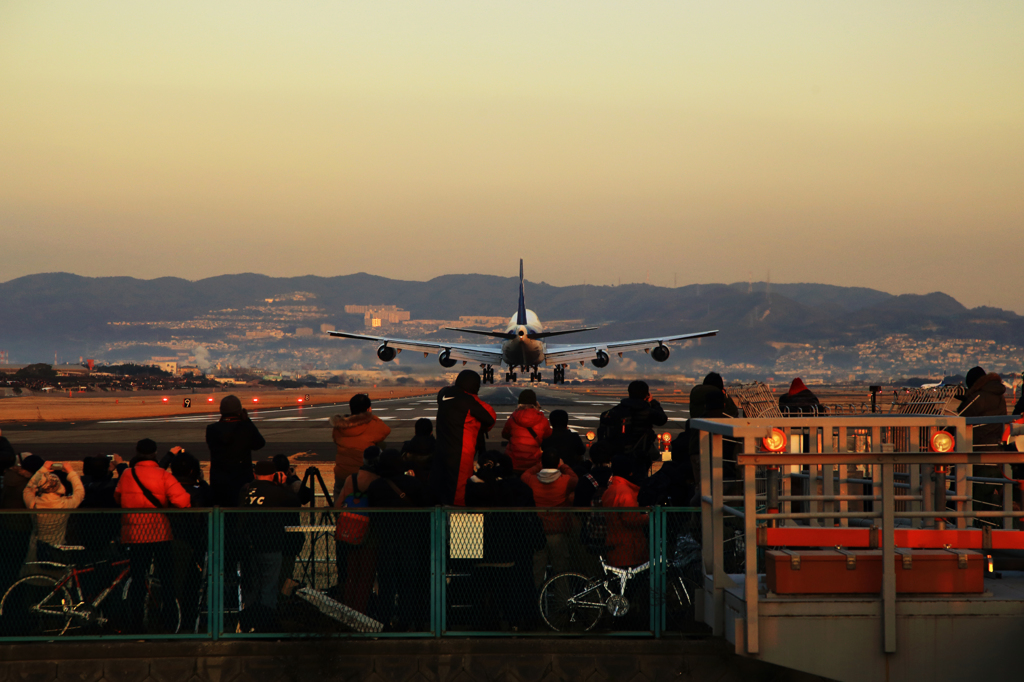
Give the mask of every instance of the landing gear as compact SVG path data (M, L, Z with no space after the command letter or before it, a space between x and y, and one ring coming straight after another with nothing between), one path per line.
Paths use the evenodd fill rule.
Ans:
M560 384L564 383L565 379L565 367L561 365L557 365L554 369L553 374L553 384Z
M530 378L531 382L538 382L542 380L542 376L540 371L535 370L531 372Z
M505 379L507 383L513 383L517 381L517 376L514 371L506 372Z
M484 365L482 368L482 383L488 383L493 384L495 383L494 374L494 370L492 366L488 365Z

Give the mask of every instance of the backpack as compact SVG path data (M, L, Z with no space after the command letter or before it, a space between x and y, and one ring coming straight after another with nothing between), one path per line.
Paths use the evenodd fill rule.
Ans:
M631 415L627 410L625 416L622 415L622 411L616 406L600 414L599 425L596 433L598 441L617 442L623 440L630 427L631 419Z
M584 521L581 530L581 541L587 551L592 554L597 555L605 554L609 548L607 544L607 519L605 513L597 512L590 512ZM591 507L601 507L603 493L607 490L607 486L601 486L591 474L587 473L583 476L595 489L595 494L591 501Z

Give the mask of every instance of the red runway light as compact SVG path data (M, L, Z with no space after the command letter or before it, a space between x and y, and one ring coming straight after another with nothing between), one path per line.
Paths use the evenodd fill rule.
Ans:
M298 398L297 401L298 403L302 403L303 401L303 399L302 398Z
M162 397L162 402L167 402L170 400L166 397L164 397L163 399Z
M214 399L215 398L212 397L208 398L208 402L212 403L213 401L214 403Z
M253 398L253 403L258 403L259 401L260 400L256 397Z

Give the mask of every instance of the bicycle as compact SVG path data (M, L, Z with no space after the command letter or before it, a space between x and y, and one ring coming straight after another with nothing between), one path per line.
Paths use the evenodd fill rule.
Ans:
M588 632L596 626L606 611L614 619L627 615L631 605L626 593L629 580L650 569L650 561L632 568L621 568L607 564L602 557L598 557L606 578L592 578L576 573L562 573L551 578L541 588L538 604L543 621L555 632ZM665 601L668 615L675 630L693 621L696 590L700 588L701 563L701 545L689 535L683 535L677 540L675 550L666 570Z
M128 559L110 559L87 564L81 567L50 561L39 561L26 563L39 572L19 579L10 586L0 600L0 617L15 617L19 609L27 611L26 618L34 627L28 628L29 634L59 637L74 629L111 626L118 631L117 624L107 617L102 608L110 595L120 592L119 608L126 614L128 610L127 599L132 578ZM147 630L159 622L166 608L172 609L166 624L172 634L181 630L182 612L178 598L165 605L159 579L146 575L146 597L143 607L143 625ZM102 568L112 568L116 574L112 581L89 600L83 588L81 577L96 572ZM65 545L56 548L65 551L84 551L84 546Z

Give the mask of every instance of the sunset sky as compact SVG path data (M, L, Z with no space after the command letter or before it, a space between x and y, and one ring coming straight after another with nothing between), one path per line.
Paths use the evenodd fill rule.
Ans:
M38 272L190 278L240 272L329 276L362 271L405 280L472 271L513 277L523 256L529 279L557 284L643 282L660 285L761 280L867 286L895 293L947 292L968 306L991 305L1024 312L1024 2L789 2L487 2L56 2L0 1L0 281Z

